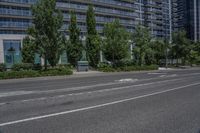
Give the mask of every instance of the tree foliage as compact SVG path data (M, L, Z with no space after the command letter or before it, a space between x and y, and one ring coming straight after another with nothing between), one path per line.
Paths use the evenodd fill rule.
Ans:
M187 53L187 60L191 66L194 64L200 64L200 43L198 42L194 42L190 44L189 49L189 53Z
M68 58L69 62L74 66L76 66L77 61L79 61L81 57L83 48L81 41L79 37L80 37L80 30L77 26L77 20L76 16L74 12L71 12L71 16L69 28L69 42L67 50Z
M22 55L22 62L25 63L30 63L34 64L35 52L36 51L34 41L33 43L33 39L32 41L29 36L26 36L23 40L23 46L21 51Z
M182 59L183 66L185 63L187 58L187 54L188 54L190 50L190 46L191 42L190 41L187 37L186 35L186 31L182 30L183 31L174 32L173 35L173 41L172 52L175 59Z
M144 27L145 26L138 25L135 30L134 34L133 35L133 41L135 44L134 49L133 47L133 52L135 56L135 57L138 61L138 64L142 66L142 65L151 63L152 62L148 59L151 59L153 55L153 51L151 47L151 39L152 39L148 28Z
M100 56L100 47L101 39L97 32L96 27L96 23L94 10L92 5L91 5L88 7L86 19L87 29L86 47L87 54L89 62L92 67L97 67L98 62L99 64Z
M152 46L151 45L154 54L155 62L157 65L161 64L161 59L166 59L166 56L169 56L167 55L169 48L170 50L169 43L167 40L161 39L156 38L156 39L153 40L151 44Z
M36 44L37 53L39 53L43 58L44 56L45 64L45 68L47 68L47 60L51 66L55 66L57 63L60 57L60 54L62 49L61 36L62 34L60 30L63 24L63 17L61 11L56 8L56 0L38 0L36 4L32 6L33 24L33 25L28 31L29 35L34 39L34 43Z
M127 57L128 56L128 52L130 44L130 36L129 32L127 32L125 28L124 28L120 25L119 20L115 20L115 21L111 23L107 23L104 28L104 37L103 50L105 58L115 64L117 62Z

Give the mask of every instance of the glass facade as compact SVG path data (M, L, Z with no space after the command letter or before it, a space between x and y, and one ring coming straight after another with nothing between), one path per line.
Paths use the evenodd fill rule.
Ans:
M122 25L127 28L128 31L133 32L137 24L143 24L147 26L151 29L153 36L164 37L168 36L168 32L169 28L168 24L168 0L126 0L128 1L122 0L89 0L91 1L83 0L57 0L57 7L62 10L64 17L64 21L63 30L67 30L69 25L70 14L69 13L72 9L76 11L78 21L78 25L83 33L87 32L86 31L86 26L85 21L87 8L89 4L93 4L95 10L97 25L97 31L101 32L106 22L112 22L115 18L119 19ZM37 0L0 0L0 34L24 34L26 29L32 24L32 20L31 16L30 5L35 3Z
M198 0L172 0L172 4L173 22L173 27L174 31L177 31L181 29L185 29L187 32L189 38L196 41L199 40L200 40L200 1Z
M21 40L4 40L3 42L4 56L4 60L7 68L11 68L12 65L18 63L22 62L21 61Z
M133 32L137 24L141 24L149 27L153 36L157 37L168 38L169 36L169 0L57 0L57 8L63 12L64 18L64 24L62 28L63 31L67 31L68 29L70 18L70 11L75 10L77 17L77 22L83 36L86 32L86 13L87 9L90 4L94 5L95 14L97 23L96 28L100 34L103 29L105 23L114 21L115 19L119 19L122 26L124 26L128 31ZM4 46L4 51L5 61L8 67L14 63L20 61L20 54L21 42L22 38L20 37L20 40L14 42L11 37L6 38L7 35L10 36L15 36L25 36L26 32L26 29L32 25L32 15L30 9L31 5L35 3L38 0L0 0L0 34L4 34L5 38L0 38L0 43L2 39L4 44L0 44ZM67 62L65 53L61 57L60 62L65 64ZM14 52L9 53L9 49L13 47L14 48ZM40 57L34 62L40 62Z

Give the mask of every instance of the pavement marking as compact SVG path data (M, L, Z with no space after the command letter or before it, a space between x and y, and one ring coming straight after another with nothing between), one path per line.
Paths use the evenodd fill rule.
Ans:
M0 98L3 97L17 96L20 95L35 94L53 93L58 92L64 92L76 90L81 90L93 88L98 87L107 86L111 85L124 84L128 82L107 82L109 83L104 83L92 85L85 86L75 87L68 88L56 89L52 90L36 91L23 91L27 93L20 93L20 90L18 94L18 91L13 91L12 95L10 94L4 94L0 93ZM161 77L152 78L137 80L140 81L147 81L155 79L166 78L168 77L166 76L162 76L161 74ZM184 74L180 76L185 76L200 75L200 73L192 73L190 74ZM175 77L174 75L170 77ZM135 80L134 82L136 82Z
M174 79L161 81L146 83L142 84L131 85L129 86L115 87L116 88L103 89L94 91L84 92L74 93L63 95L52 96L46 97L37 98L24 100L15 101L4 103L0 103L0 106L4 106L4 105L17 103L30 102L45 100L51 99L62 98L68 96L78 96L88 94L97 93L101 93L106 92L119 90L126 89L133 87L139 87L148 85L163 83L172 81L176 81L186 79L184 78L180 79L182 78L178 79ZM133 89L136 90L143 90L147 88L142 89L140 88L138 89Z
M63 115L64 115L77 112L89 110L97 108L99 108L111 105L122 103L134 100L143 98L147 97L161 94L173 91L178 90L189 87L194 86L200 85L200 82L196 82L198 83L195 83L187 85L174 88L162 91L160 91L148 94L135 97L124 99L120 100L107 103L97 105L93 106L86 107L72 110L56 113L54 113L46 115L39 116L33 117L28 118L14 121L6 122L7 123L2 123L1 122L0 127L12 125L22 123L28 122L30 121L42 119L52 117Z
M163 73L157 72L159 73L154 72L156 73L147 73L150 75L157 75L166 74L168 73Z
M160 75L159 77L163 78L164 77L174 77L179 76L177 74L174 74L170 75Z
M134 82L138 81L138 79L134 79L129 78L125 79L115 80L115 82Z
M32 94L34 92L32 91L13 91L9 92L6 92L0 93L0 98L4 97L15 96L28 94Z

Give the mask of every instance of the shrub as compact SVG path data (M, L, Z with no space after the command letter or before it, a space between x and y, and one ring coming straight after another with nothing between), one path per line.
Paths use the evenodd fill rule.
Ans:
M32 70L33 69L33 65L30 63L18 63L20 64L15 64L12 66L12 70L15 71L28 70Z
M56 67L61 68L66 68L73 69L73 65L69 64L60 64Z
M98 70L104 72L114 72L115 70L110 64L106 63L99 63L98 66Z
M6 65L4 63L0 63L0 72L2 72L6 71Z
M0 75L0 79L7 79L20 78L35 77L41 76L40 75L37 71L29 70L28 71L26 70L24 71L13 71L1 72Z
M98 69L99 71L106 72L116 72L114 71L120 72L124 72L135 71L150 70L158 70L158 66L156 65L152 65L148 66L130 66L118 67L112 68L114 67L102 67Z
M135 61L131 60L122 60L115 63L116 68L117 67L123 67L128 66L132 66L136 64Z
M42 70L42 66L39 62L38 64L34 64L33 66L33 70Z
M40 72L42 76L56 76L61 75L59 76L64 75L69 75L73 74L72 70L67 68L55 68L53 69L52 69L41 71Z
M54 76L69 75L73 74L72 70L67 68L58 68L54 69L44 70L39 71L31 70L15 71L0 72L0 79L7 79L22 78L35 77L50 76Z

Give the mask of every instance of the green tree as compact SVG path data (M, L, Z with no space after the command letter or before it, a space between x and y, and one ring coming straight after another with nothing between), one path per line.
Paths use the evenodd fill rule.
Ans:
M35 45L33 41L34 40L31 40L29 36L26 36L23 40L23 46L21 51L22 55L22 62L25 63L30 63L34 64L35 52Z
M114 64L123 59L127 57L129 52L130 40L130 33L126 31L126 29L121 26L119 22L119 20L115 20L115 21L111 23L107 23L104 28L103 33L104 33L104 37L103 50L105 58L110 61Z
M96 23L94 10L92 5L91 5L88 7L86 19L87 29L86 47L87 54L89 62L92 67L97 67L98 62L99 64L100 56L100 47L101 39L97 32L96 27Z
M188 54L187 55L187 59L191 66L194 64L199 64L200 62L200 43L198 42L194 42L190 44L190 48L188 49L190 49Z
M159 39L157 38L153 40L151 45L153 46L151 46L153 51L156 63L158 66L161 62L160 63L161 59L166 59L166 56L169 56L167 55L167 51L169 48L169 44L167 40Z
M175 32L173 34L173 39L171 40L173 40L172 44L173 42L172 51L174 56L177 60L177 64L178 63L178 59L181 59L182 61L182 63L184 66L187 58L187 54L189 53L190 47L190 43L191 43L189 39L188 39L186 35L186 31L182 30L181 31Z
M38 53L44 58L45 62L45 69L47 69L47 60L52 67L56 65L60 57L60 55L62 47L61 35L62 35L60 30L63 24L63 16L61 12L61 11L56 8L56 0L38 0L36 4L32 6L31 11L32 9L33 21L33 26L30 28L29 28L28 32L31 37L34 38L34 42L36 45L37 53Z
M77 61L79 61L81 57L83 48L81 41L79 37L80 37L80 30L77 26L77 20L76 16L74 12L71 12L71 16L69 28L70 33L69 38L69 42L67 50L68 58L69 62L74 66L76 66Z
M137 61L138 59L138 64L142 66L143 65L146 63L149 64L148 62L149 56L150 58L153 54L152 51L153 53L151 46L151 39L152 39L148 28L144 27L145 26L138 25L135 30L134 34L133 35L133 41L135 44L134 49L133 47L133 52L136 57ZM146 57L146 61L145 59Z

